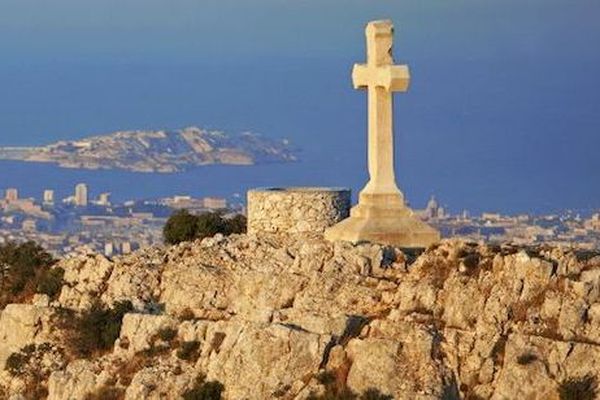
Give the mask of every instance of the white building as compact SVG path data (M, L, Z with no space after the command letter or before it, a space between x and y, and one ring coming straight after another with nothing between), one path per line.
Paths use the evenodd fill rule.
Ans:
M110 257L114 254L114 246L112 242L106 242L104 248L104 252L105 256Z
M54 204L54 191L52 190L45 190L43 193L43 200L44 204L48 204L50 205Z
M130 254L132 251L132 246L130 242L126 241L125 241L121 243L121 253L124 254Z
M206 209L215 210L220 210L227 209L227 200L223 198L213 197L205 197L203 200L203 205Z
M103 206L110 206L111 204L110 199L111 193L101 193L98 198L97 203L98 205Z
M75 191L75 205L81 207L86 207L88 204L88 188L86 184L82 183L81 183L76 186Z
M5 195L5 199L10 202L11 201L17 201L19 197L18 194L18 190L15 188L9 188L8 190L7 188Z
M27 219L23 221L22 226L22 230L26 232L35 232L37 229L37 225L35 220L31 219Z

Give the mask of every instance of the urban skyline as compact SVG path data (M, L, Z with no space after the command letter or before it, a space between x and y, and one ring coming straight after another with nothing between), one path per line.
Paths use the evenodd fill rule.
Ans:
M245 205L243 201L232 202L222 197L211 196L199 198L184 194L163 198L130 200L119 203L112 203L109 192L100 192L93 198L89 185L81 181L74 187L71 195L57 201L52 188L44 189L39 200L34 197L23 198L19 197L19 188L4 188L4 197L0 199L0 242L35 240L55 254L61 256L90 252L98 252L109 256L128 253L136 249L163 243L162 228L174 210L186 209L194 213L221 210L231 213L245 213ZM600 248L600 208L585 215L569 210L557 214L539 215L520 214L510 215L489 211L474 215L465 210L453 214L433 195L423 209L415 208L416 215L439 229L444 237L454 237L477 242L509 242L521 245L540 243L595 249Z

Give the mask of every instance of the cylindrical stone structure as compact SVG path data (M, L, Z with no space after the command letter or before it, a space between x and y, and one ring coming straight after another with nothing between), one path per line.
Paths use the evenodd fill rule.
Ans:
M351 204L351 191L345 188L325 187L290 187L286 188L261 188L250 190L248 194L248 234L273 233L323 233L329 227L348 217Z

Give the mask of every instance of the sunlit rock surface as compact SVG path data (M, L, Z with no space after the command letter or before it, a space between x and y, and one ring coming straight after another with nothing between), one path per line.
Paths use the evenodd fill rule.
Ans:
M37 345L29 363L46 361L38 379L50 399L84 399L88 394L108 386L122 389L126 399L180 398L200 374L225 385L225 399L306 399L310 393L323 390L317 375L326 369L358 394L372 387L397 399L456 399L460 398L507 399L554 399L564 381L600 375L600 258L589 253L547 248L498 247L447 240L417 256L392 247L367 244L328 243L319 236L237 236L217 237L170 247L154 247L112 260L99 256L84 256L59 262L65 270L65 284L57 301L46 304L38 298L36 305L10 305L0 315L0 362L29 344ZM60 355L61 330L52 317L61 307L82 311L98 299L109 306L125 299L133 302L136 311L126 315L113 350L84 361ZM0 393L26 399L27 378L5 370L0 373ZM25 375L35 368L24 368Z

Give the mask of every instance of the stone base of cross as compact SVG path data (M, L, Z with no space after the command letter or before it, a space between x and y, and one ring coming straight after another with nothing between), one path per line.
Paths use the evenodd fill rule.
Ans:
M422 221L406 206L403 195L396 185L394 168L393 123L393 92L407 92L410 80L408 67L403 65L394 65L392 54L393 36L393 26L391 21L375 21L368 24L366 29L367 45L367 64L355 66L353 72L354 88L368 90L369 125L368 158L370 180L359 196L359 203L351 211L350 217L325 231L325 238L331 241L341 240L355 242L367 241L409 248L417 248L426 247L440 240L440 233Z

